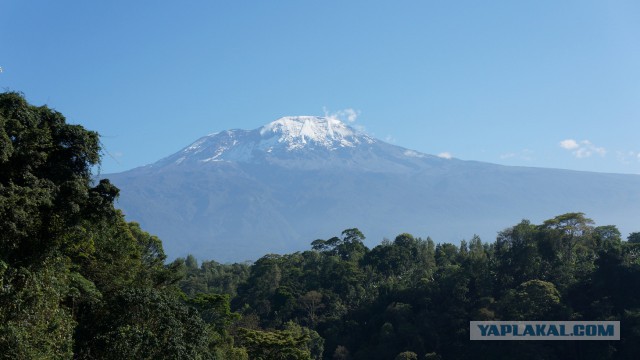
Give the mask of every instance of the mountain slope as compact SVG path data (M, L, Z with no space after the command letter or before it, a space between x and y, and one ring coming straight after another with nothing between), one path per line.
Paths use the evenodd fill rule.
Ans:
M640 205L640 176L505 166L454 159L444 159L389 144L359 132L334 119L315 117L286 117L254 130L230 130L203 137L177 153L150 165L107 176L122 190L119 204L130 220L139 221L145 228L161 237L170 256L182 256L191 253L202 259L237 261L256 258L270 252L277 253L308 249L312 239L333 237L345 228L358 227L368 236L371 245L404 231L441 241L456 241L478 234L485 240L492 241L497 232L526 218L539 221L567 212L582 211L601 224L617 224L623 232L639 231Z

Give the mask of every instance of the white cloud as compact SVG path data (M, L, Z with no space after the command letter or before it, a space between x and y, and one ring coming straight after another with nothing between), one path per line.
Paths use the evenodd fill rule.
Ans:
M567 150L572 150L572 154L577 158L585 158L590 157L595 154L605 157L607 151L604 147L600 147L595 145L588 140L583 140L578 143L578 142L572 139L567 139L560 142L560 146Z
M355 110L351 108L344 109L333 112L329 112L327 108L323 107L325 117L334 119L342 121L346 121L350 123L354 123L357 119L360 114L360 110Z
M404 153L405 156L412 157L416 157L421 158L425 157L425 155L416 151L412 150L406 150Z
M397 139L391 135L387 135L386 137L385 135L384 141L388 143L396 143Z
M568 150L575 149L579 147L578 143L575 140L571 139L568 139L561 141L560 144L561 147Z
M347 120L352 123L356 121L357 117L358 117L360 112L350 108L344 110L344 114L347 116Z
M437 156L444 159L452 159L453 157L451 153L447 152L442 152L437 155Z

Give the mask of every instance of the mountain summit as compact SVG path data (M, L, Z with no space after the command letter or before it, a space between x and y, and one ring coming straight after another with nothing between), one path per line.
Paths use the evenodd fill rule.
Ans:
M265 164L277 164L284 167L312 168L341 167L360 168L372 171L397 171L398 168L417 167L413 163L416 159L430 157L425 154L395 146L378 140L349 126L337 119L330 117L304 116L290 116L281 118L254 130L228 130L204 136L180 151L150 166L154 167L198 165L217 162Z
M176 153L150 165L107 176L122 190L118 205L130 220L140 222L143 227L163 239L166 252L171 258L194 253L198 258L225 261L254 260L265 254L307 250L312 240L335 236L345 229L357 227L368 237L367 245L373 246L385 237L392 238L405 231L422 237L430 236L437 242L456 242L478 233L484 241L493 241L500 230L518 223L524 218L539 222L567 212L583 212L600 224L616 224L622 232L638 231L637 220L640 216L640 176L506 166L455 159L445 159L389 144L358 131L335 119L325 117L298 116L281 118L255 130L228 130L203 137Z
M158 165L165 166L172 163L179 164L186 162L217 162L221 161L234 162L258 162L280 157L298 157L307 155L311 152L331 152L346 148L353 148L360 145L371 144L375 143L375 139L348 126L339 120L329 117L301 116L290 116L281 118L257 129L251 130L230 130L212 134L201 138L174 155L162 160Z
M285 146L288 151L309 147L322 147L329 150L333 150L343 147L353 147L362 143L373 143L375 140L365 134L360 133L337 119L329 117L299 116L292 117L283 117L259 129L259 132L262 137L268 139L267 143L272 139L277 138L277 143Z

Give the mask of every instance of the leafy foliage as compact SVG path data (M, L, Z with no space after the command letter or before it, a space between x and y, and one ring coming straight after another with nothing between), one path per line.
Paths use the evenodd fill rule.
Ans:
M309 338L306 334L296 334L291 331L259 331L242 328L239 331L240 342L246 349L251 359L262 360L311 360L310 354L306 344Z
M48 108L29 105L21 94L4 92L0 97L0 355L6 359L65 358L89 359L100 358L170 358L193 359L212 358L218 349L210 345L212 333L226 326L227 322L207 324L194 305L189 304L176 284L183 274L183 264L179 261L167 265L160 240L146 233L136 223L127 223L122 214L112 206L119 190L106 179L94 184L90 170L99 163L100 151L98 134L67 123L61 114ZM215 311L228 307L228 298L221 298L222 304ZM234 353L234 348L226 344L223 352Z
M627 358L640 331L623 331L624 340L615 344L599 342L514 342L499 345L494 342L469 342L469 320L621 320L633 325L639 298L636 285L640 280L639 248L635 242L623 242L615 226L596 226L581 213L567 213L536 225L526 220L499 233L495 243L484 243L477 235L459 245L439 244L404 234L370 249L362 244L348 248L345 233L356 233L353 228L346 231L339 237L312 241L310 251L285 255L267 255L255 262L232 300L233 309L242 313L244 319L254 318L253 328L282 329L292 322L316 331L324 340L323 359L474 358L480 350L484 356L491 358Z

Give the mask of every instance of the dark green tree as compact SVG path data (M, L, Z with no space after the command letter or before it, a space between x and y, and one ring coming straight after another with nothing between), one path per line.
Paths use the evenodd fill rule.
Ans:
M306 334L297 334L290 330L274 331L259 331L241 328L239 331L240 344L246 348L250 359L261 360L311 360L311 355L308 346L309 336Z

